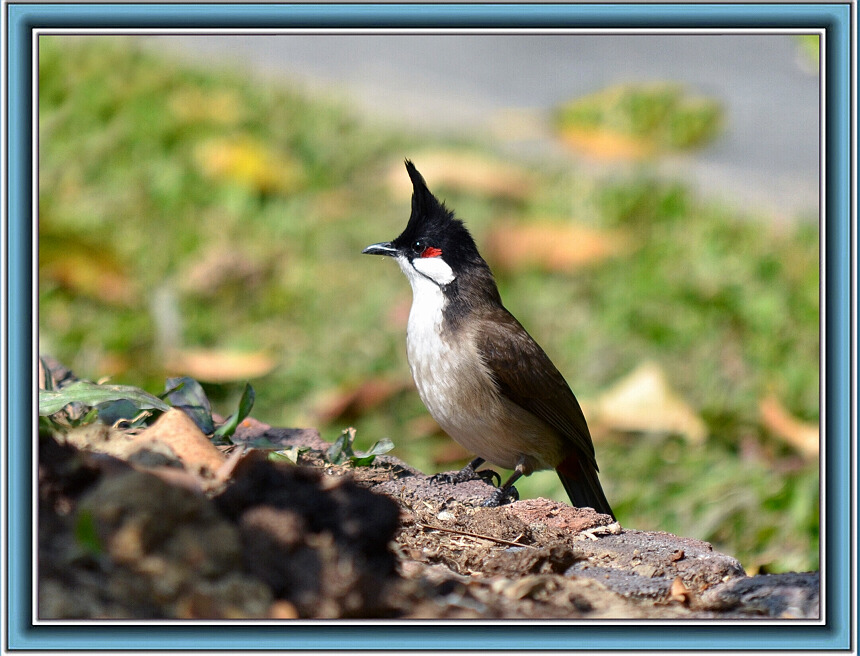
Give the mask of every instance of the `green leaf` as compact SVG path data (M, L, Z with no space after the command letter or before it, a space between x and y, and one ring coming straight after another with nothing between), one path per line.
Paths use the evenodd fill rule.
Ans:
M212 434L215 430L210 403L206 394L199 382L192 378L187 377L178 377L168 378L166 382L167 391L166 397L174 407L179 409L186 413L206 436Z
M106 425L111 426L122 420L130 420L137 416L139 409L135 404L125 399L116 400L104 404L100 404L97 409L98 418Z
M356 433L356 428L350 427L343 431L337 439L327 451L326 456L329 462L336 465L343 464L346 460L354 458L353 443Z
M346 446L347 434L345 430L326 451L326 459L331 463L337 465L341 464L346 460L347 456L344 452Z
M255 393L253 387L248 383L246 383L242 396L240 399L238 412L239 414L239 422L245 419L250 413L253 407L255 400Z
M87 381L78 381L58 390L39 390L39 416L47 416L57 413L70 403L78 402L91 407L112 401L126 400L134 404L138 409L156 409L162 411L169 411L169 406L158 398L134 386L116 385L100 385Z
M367 452L357 452L352 448L356 434L356 428L350 427L343 431L326 452L326 458L331 464L340 465L348 461L354 466L366 466L371 464L377 456L388 452L394 448L393 442L387 438L375 442Z
M252 386L246 382L239 404L238 411L230 416L225 423L214 432L214 436L219 437L228 438L234 434L239 424L249 415L254 403L255 397L255 393Z
M390 451L394 448L393 442L387 438L383 438L372 445L370 449L366 452L358 452L349 459L354 466L367 466L373 463L377 455L382 455Z
M394 447L393 441L388 438L383 438L372 445L370 449L366 453L369 455L382 455L391 451Z
M365 455L363 456L355 455L350 458L350 462L353 466L357 467L368 466L372 464L376 457L375 455Z
M164 400L168 399L170 395L183 389L185 385L185 381L181 378L168 378L166 382L166 387L165 391L159 394L158 398ZM180 380L181 382L171 387L172 384L171 381L175 381Z
M282 449L270 452L267 456L268 459L272 461L288 461L294 464L298 464L298 458L300 454L310 450L311 447L295 445L286 449Z

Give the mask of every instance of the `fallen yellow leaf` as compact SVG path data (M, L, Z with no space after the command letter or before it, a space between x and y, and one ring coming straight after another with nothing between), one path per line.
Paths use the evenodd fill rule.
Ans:
M179 410L172 408L161 416L155 423L136 437L130 449L136 451L148 448L150 444L161 443L167 445L183 463L188 470L193 472L204 471L210 474L216 472L225 460L225 456L200 430L187 414Z
M706 424L681 397L670 388L664 372L656 363L646 362L606 391L589 407L593 412L595 421L604 427L615 431L678 434L695 443L701 443L707 435Z
M292 193L304 184L305 174L300 162L286 153L277 152L259 140L247 135L234 137L213 139L199 145L195 151L195 156L197 163L204 175L222 182L232 182L256 191L267 193Z
M277 364L275 359L265 351L252 352L212 349L170 349L165 353L163 367L170 375L184 375L203 381L219 383L247 380L261 377L271 372Z
M73 293L97 299L106 303L124 306L132 306L137 300L137 288L128 273L128 267L114 252L110 245L87 242L73 236L63 236L51 233L41 233L39 251L39 274L42 281L50 281Z
M626 252L628 241L621 231L594 228L577 224L542 221L523 225L505 224L493 228L487 237L487 255L494 268L510 271L531 267L546 271L561 272L571 271Z
M819 457L819 446L820 438L819 429L817 425L801 421L791 415L775 395L770 394L760 402L759 409L763 423L771 433L795 448L805 457L812 459Z
M648 139L640 138L600 129L589 129L566 126L560 129L560 138L565 145L580 154L602 161L638 161L653 156L657 149L654 142Z

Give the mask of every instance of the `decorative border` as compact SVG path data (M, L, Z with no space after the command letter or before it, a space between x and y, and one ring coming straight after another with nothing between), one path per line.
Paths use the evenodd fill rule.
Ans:
M805 4L273 4L31 4L8 2L3 6L5 177L3 181L5 301L2 397L4 484L3 530L6 615L1 619L8 650L128 649L453 650L492 649L687 649L774 650L849 649L854 643L856 469L853 445L855 388L855 257L856 91L856 19L853 3ZM826 503L823 514L824 624L769 623L569 622L396 622L226 623L137 622L36 624L32 621L32 499L35 336L34 299L33 133L33 34L39 29L196 31L201 30L419 30L490 29L711 30L724 29L823 30L824 132L826 184L822 187L822 288L824 363L822 418L827 445L823 466Z

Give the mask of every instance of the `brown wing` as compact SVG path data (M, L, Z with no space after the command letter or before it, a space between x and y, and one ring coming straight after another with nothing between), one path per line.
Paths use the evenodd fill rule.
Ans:
M540 418L573 444L597 469L593 444L586 421L579 403L563 377L542 349L510 313L502 307L482 322L478 347L485 362L492 372L502 394L512 401Z

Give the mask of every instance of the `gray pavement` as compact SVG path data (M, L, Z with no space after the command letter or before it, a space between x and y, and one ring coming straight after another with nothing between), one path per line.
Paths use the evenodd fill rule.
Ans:
M486 137L515 157L571 158L549 135L549 112L558 102L620 82L671 80L686 83L696 92L719 97L727 109L726 131L720 140L691 155L675 156L660 164L665 173L683 177L706 194L782 219L817 216L819 201L819 80L802 60L795 42L789 35L271 35L146 37L149 45L195 61L224 63L262 77L298 82L310 91L346 99L372 119L427 132L455 131Z

